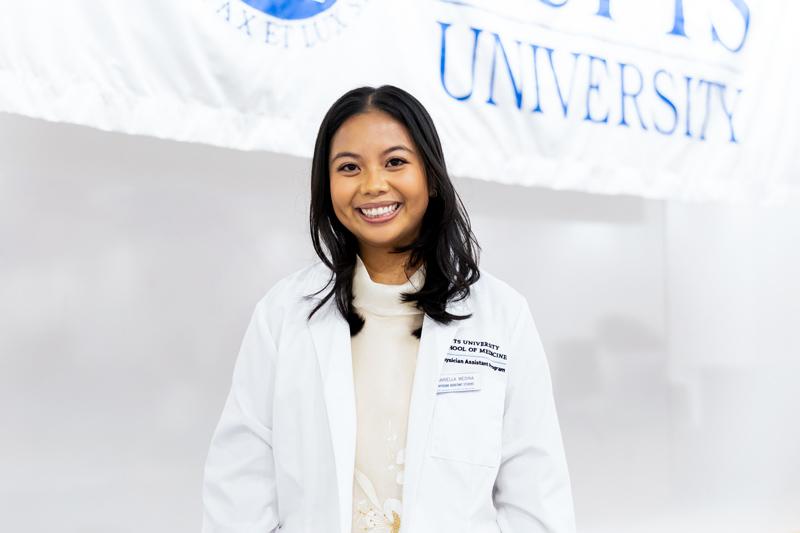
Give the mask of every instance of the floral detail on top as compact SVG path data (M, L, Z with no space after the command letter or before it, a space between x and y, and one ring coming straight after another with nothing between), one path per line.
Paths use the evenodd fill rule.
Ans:
M367 497L358 501L355 524L360 531L375 533L399 533L402 511L402 502L394 498L387 498L381 506L374 488L368 477L356 468L355 473L357 483Z

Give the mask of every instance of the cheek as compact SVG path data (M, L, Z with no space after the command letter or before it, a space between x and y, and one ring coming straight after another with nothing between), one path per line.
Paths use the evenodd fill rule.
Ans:
M415 227L421 224L427 209L427 201L424 199L419 199L413 203L407 204L407 219L409 225Z
M428 206L429 199L425 186L416 188L412 197L408 198L411 209L409 210L418 216L422 216L425 212Z
M420 218L424 215L427 209L428 205L428 200L426 196L416 204L414 212L417 217Z
M427 208L429 199L427 185L424 175L414 174L412 178L410 175L402 192L408 205L410 211L419 216L425 212Z
M349 206L350 197L347 190L340 181L335 179L330 181L330 189L331 199L335 212L339 215L345 214L348 206Z

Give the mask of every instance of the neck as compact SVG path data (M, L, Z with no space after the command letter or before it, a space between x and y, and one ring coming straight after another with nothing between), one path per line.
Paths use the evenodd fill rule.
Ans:
M374 248L362 245L360 247L359 254L370 277L375 283L394 284L401 284L406 283L411 276L416 272L417 268L408 268L408 261L410 257L410 252L400 253L390 253L385 249Z

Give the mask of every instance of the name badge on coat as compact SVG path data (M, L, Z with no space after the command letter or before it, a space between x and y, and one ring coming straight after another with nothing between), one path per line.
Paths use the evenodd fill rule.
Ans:
M476 372L453 372L441 374L438 381L437 394L452 392L460 392L480 390L480 374Z

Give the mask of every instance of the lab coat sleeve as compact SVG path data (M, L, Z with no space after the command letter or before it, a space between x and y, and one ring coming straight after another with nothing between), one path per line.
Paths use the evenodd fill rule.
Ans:
M503 421L501 462L493 491L493 497L497 513L497 522L502 533L575 533L575 522L570 482L554 400L548 364L539 336L526 300L520 295L519 318L510 335L511 342L507 350L508 366L506 401Z
M220 418L212 437L204 469L203 484L203 512L202 533L267 533L277 530L279 525L273 452L272 415L272 403L275 369L276 347L267 325L264 299L256 307L244 335L234 367L231 386Z

